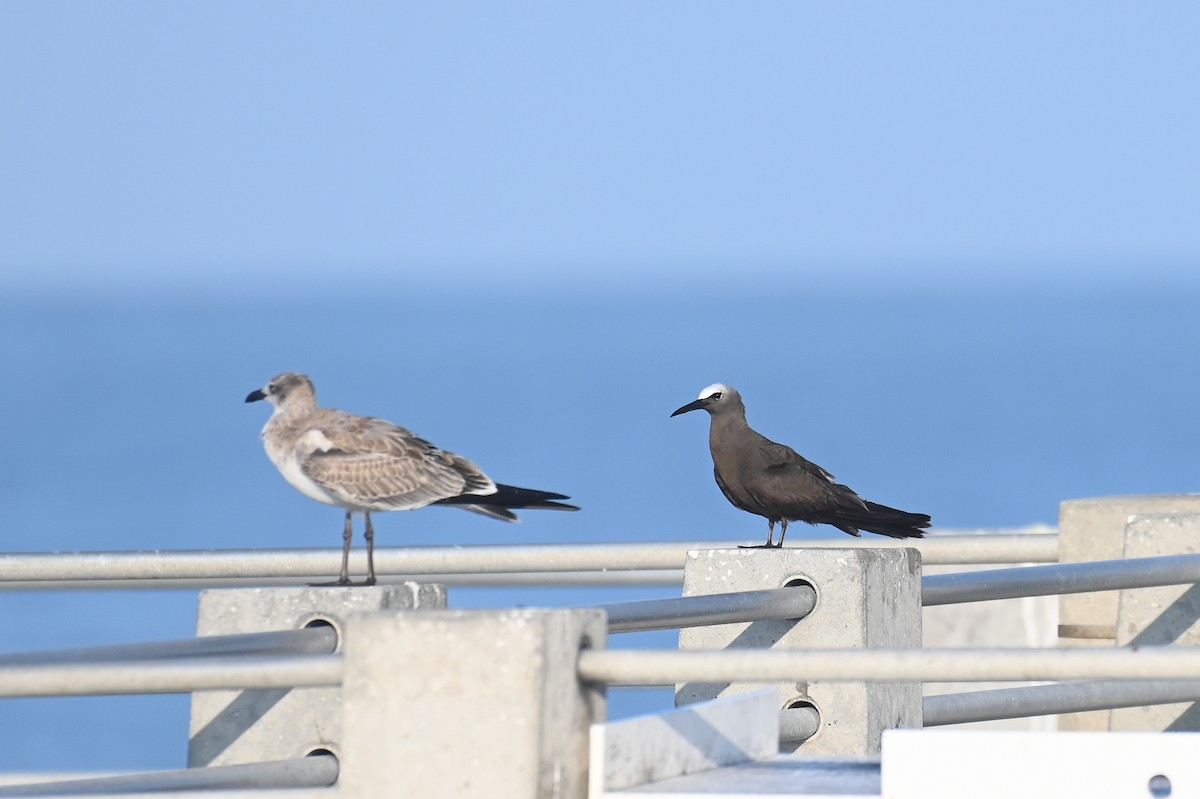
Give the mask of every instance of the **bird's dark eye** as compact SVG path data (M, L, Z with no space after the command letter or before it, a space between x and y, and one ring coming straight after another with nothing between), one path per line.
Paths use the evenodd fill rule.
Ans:
M713 400L717 400L721 399L722 395L722 392L716 392L712 394L711 394L709 398Z

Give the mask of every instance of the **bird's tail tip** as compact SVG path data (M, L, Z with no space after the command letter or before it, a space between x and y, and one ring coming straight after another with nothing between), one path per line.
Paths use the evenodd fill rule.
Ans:
M559 501L569 499L568 495L501 484L497 484L494 494L480 495L462 495L441 500L434 504L445 504L452 505L504 521L519 521L519 517L512 511L527 509L573 511L581 510L579 506Z
M868 501L867 505L870 512L869 523L861 525L862 529L893 538L924 538L932 520L930 515L903 511Z

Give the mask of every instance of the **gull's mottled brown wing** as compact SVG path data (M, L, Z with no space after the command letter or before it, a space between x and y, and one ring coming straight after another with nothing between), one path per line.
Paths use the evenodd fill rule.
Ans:
M360 416L323 408L309 422L312 429L299 441L301 470L329 492L350 503L374 510L397 510L417 508L436 501L465 494L486 495L496 492L495 484L471 461L440 449L403 428L381 419Z

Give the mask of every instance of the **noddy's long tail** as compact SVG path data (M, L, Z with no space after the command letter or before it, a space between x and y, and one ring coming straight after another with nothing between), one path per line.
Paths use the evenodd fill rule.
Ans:
M488 495L462 495L441 500L432 504L443 504L450 505L505 521L518 521L519 517L509 509L540 509L578 511L579 507L554 500L566 500L568 496L552 492L522 488L498 483L496 493Z
M924 537L926 528L930 527L931 517L925 514L910 513L876 503L866 501L867 511L846 511L840 512L837 526L849 532L844 525L874 533L896 538Z

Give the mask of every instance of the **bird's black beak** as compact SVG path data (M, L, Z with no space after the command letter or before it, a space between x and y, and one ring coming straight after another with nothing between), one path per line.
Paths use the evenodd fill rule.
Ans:
M249 403L262 400L266 398L266 393L260 389L256 389L247 395L245 402Z
M705 408L707 404L707 401L703 399L698 399L690 403L679 408L672 413L671 417L695 410Z

